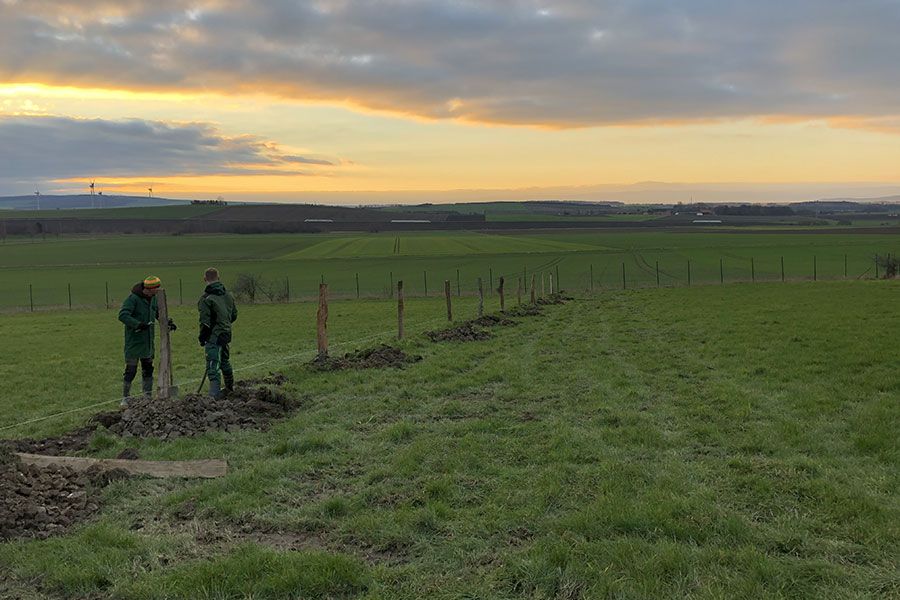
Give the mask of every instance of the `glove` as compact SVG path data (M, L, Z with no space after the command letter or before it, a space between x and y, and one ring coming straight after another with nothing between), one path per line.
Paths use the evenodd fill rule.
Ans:
M138 323L140 324L136 327L136 331L140 332L143 331L147 330L150 326L150 324L148 323Z
M198 340L201 346L205 345L211 335L211 329L207 326L203 325L198 336Z
M169 318L167 323L169 332L170 331L176 331L178 326L174 323L173 319Z

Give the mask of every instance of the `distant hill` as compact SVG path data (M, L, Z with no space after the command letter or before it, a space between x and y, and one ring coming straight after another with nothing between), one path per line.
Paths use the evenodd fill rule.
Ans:
M190 204L188 200L176 200L164 198L152 198L144 196L98 195L81 194L79 195L41 195L39 199L41 210L54 210L104 208L125 208L166 206ZM38 206L38 199L34 195L0 197L0 210L35 210Z
M900 195L869 198L828 198L806 202L797 202L789 204L793 209L811 211L822 213L832 213L881 212L896 211L900 202Z

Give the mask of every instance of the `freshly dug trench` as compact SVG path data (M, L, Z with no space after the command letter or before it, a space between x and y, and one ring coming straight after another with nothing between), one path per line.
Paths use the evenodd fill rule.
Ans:
M422 360L421 356L407 354L398 348L382 344L373 348L347 353L341 357L328 357L311 361L310 366L318 371L332 371L350 369L385 368L390 367L401 368L408 364Z
M540 307L535 305L525 304L526 305L521 305L511 309L506 312L507 315L513 317L524 317L539 316L543 315L543 311Z

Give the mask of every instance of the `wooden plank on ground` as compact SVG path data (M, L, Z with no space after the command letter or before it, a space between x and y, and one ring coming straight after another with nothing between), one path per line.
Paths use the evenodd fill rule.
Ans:
M225 476L227 472L227 461L218 459L179 461L155 461L116 459L101 459L82 457L49 456L24 453L15 453L23 463L40 467L46 467L52 465L65 466L77 471L84 471L93 467L98 467L105 470L121 469L133 474L140 474L158 478L173 477L200 478L213 478Z

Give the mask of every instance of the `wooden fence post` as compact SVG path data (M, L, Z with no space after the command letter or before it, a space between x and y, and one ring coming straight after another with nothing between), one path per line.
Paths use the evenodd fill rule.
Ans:
M484 296L483 286L483 282L480 276L477 281L478 293L478 310L477 314L479 318L483 316Z
M168 312L166 290L161 288L156 295L159 318L158 319L160 342L160 359L157 380L157 398L166 400L172 396L177 396L177 390L173 384L173 377L170 332L168 326Z
M392 270L390 273L390 277L389 296L392 300L394 296L393 288L394 290L394 284Z
M847 267L848 263L847 258L847 254L845 254L844 257L844 277L846 280L848 273L848 269Z
M517 306L521 306L522 296L522 285L523 281L522 277L518 277L517 280L517 292L516 290L517 298Z
M532 273L530 285L530 300L532 305L536 304L536 289L535 291L536 283L535 281L536 275Z
M327 294L328 286L324 283L320 283L319 290L319 300L317 312L317 341L318 359L326 359L328 355L327 324L328 312Z
M285 281L286 301L288 303L290 303L291 299L290 288L290 281L289 277L286 277Z
M593 264L590 264L590 275L589 288L591 292L593 292L594 284Z
M545 274L543 271L541 274L541 292L540 294L542 298L545 296Z
M505 304L504 287L505 279L502 275L499 278L499 285L498 290L500 302L500 308L501 312L505 312Z
M30 312L34 312L34 308L33 289L33 284L29 284L29 296L30 308Z
M403 281L398 279L397 286L398 312L398 339L402 340L404 336L404 308L403 285Z
M691 262L689 259L687 262L687 284L690 288L691 284Z
M67 284L68 296L68 307L71 311L72 307L72 300L71 287L71 283ZM876 262L876 272L877 270L877 260ZM877 277L877 272L876 275Z
M460 275L459 269L456 270L457 288L457 296L459 297L461 296L461 292Z
M360 297L359 272L358 274L358 271L355 275L356 291L356 296L358 300Z
M554 295L554 282L553 273L549 273L548 275L549 283L549 287L550 295Z
M424 295L427 297L428 296L427 277L427 271L423 270L424 291Z
M814 282L817 281L817 258L814 254L813 268L814 266L813 273L813 278Z
M626 269L624 261L622 264L622 289L625 290L626 288Z
M755 283L755 262L753 257L751 257L751 274L752 282Z
M452 321L452 314L451 293L450 280L445 280L444 286L444 290L446 302L447 314L448 321Z

